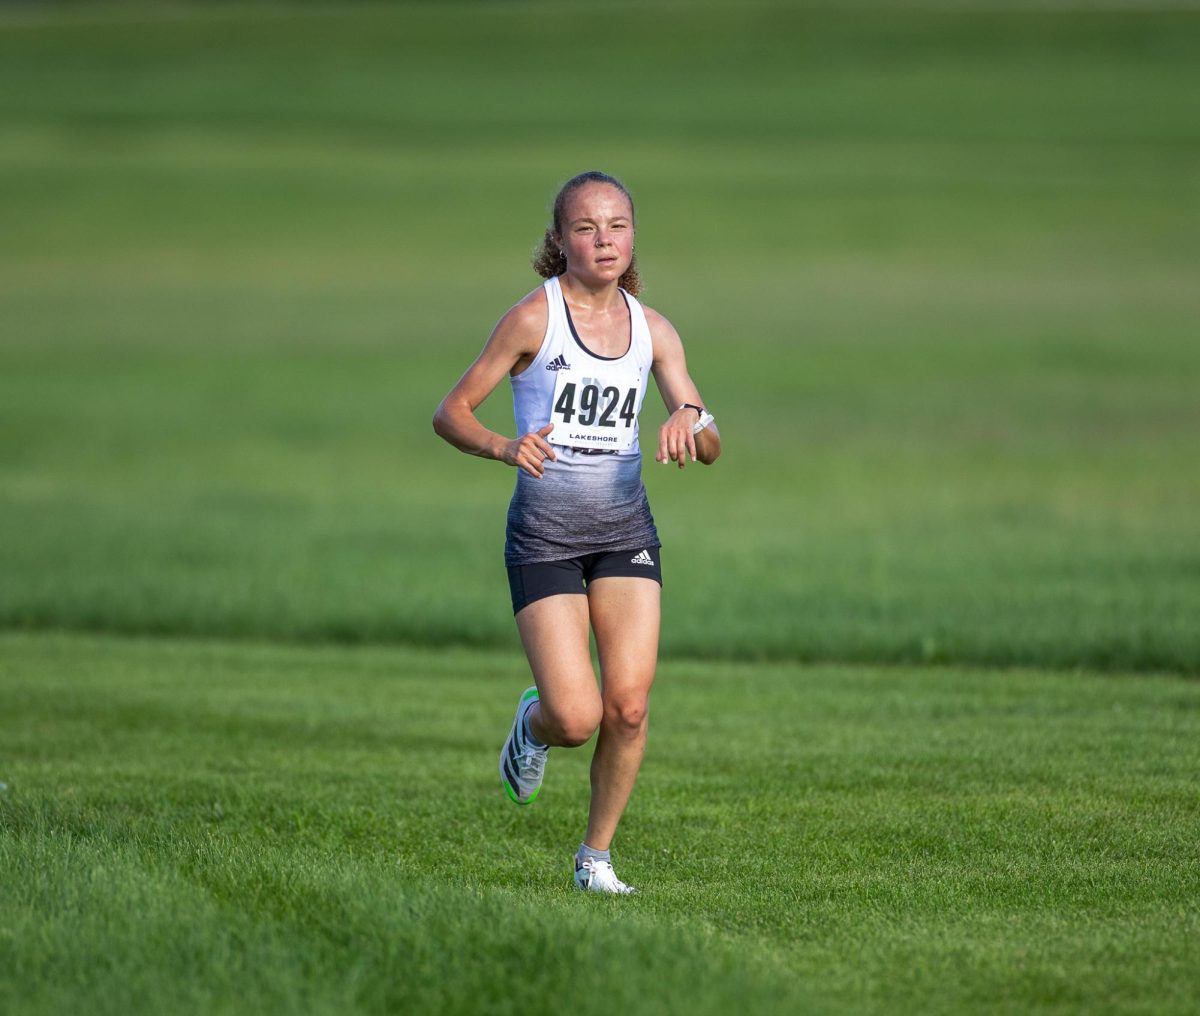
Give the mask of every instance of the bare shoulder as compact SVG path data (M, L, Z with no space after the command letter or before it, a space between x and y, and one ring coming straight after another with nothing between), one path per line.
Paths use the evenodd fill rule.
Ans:
M491 341L522 354L534 354L541 346L548 323L548 305L544 290L540 286L524 297L501 317L493 332Z
M539 286L530 293L525 295L506 311L497 323L494 336L499 337L503 335L506 341L533 342L534 349L538 349L546 333L546 324L551 311L546 304L546 291Z
M519 301L505 314L504 318L512 320L515 325L522 327L535 327L544 330L548 315L548 305L545 291L542 286L538 286Z
M682 341L677 331L668 319L662 314L650 307L643 305L643 309L651 336L656 359L682 348Z

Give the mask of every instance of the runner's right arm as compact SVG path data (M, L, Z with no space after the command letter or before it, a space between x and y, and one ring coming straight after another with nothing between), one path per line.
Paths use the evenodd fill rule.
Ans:
M504 462L524 470L536 478L541 478L545 458L556 459L553 450L545 439L552 429L550 424L536 432L510 439L483 426L475 416L475 411L509 372L527 365L536 355L544 337L548 312L544 294L540 287L505 314L497 325L480 354L438 406L433 418L433 428L438 435L463 452Z

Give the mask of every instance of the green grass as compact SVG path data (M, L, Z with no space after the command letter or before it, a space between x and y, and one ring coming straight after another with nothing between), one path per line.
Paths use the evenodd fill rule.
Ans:
M89 1011L518 1011L769 1012L811 1007L828 1012L1191 1012L1200 983L1200 815L1193 778L1200 761L1200 686L1173 677L931 668L666 663L655 690L651 750L615 851L622 875L644 890L629 901L579 897L569 890L569 859L585 812L587 752L554 751L542 795L528 810L509 804L491 765L525 670L514 654L404 649L328 649L45 635L0 637L0 731L8 789L0 799L0 1008L16 1013L69 1010L87 996Z
M0 783L0 1012L323 1012L1192 1012L1200 990L1196 774L1200 718L1200 414L1200 13L991 5L553 4L433 5L9 5L0 26ZM715 469L646 470L665 555L664 646L648 761L616 845L622 875L646 891L630 901L582 899L568 891L568 861L586 810L587 752L557 752L536 806L517 810L501 794L493 760L528 669L518 653L500 556L510 471L458 455L430 432L430 414L506 308L537 282L526 265L558 182L590 166L622 175L635 191L647 301L675 321L726 447ZM503 389L481 411L498 431L512 427ZM650 397L642 426L651 437L662 409Z

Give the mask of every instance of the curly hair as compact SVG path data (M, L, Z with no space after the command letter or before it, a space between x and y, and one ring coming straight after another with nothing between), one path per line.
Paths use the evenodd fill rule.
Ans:
M562 235L562 221L567 201L573 192L588 183L604 183L615 187L628 199L632 210L634 206L632 197L624 185L613 176L596 170L592 170L574 176L563 185L556 196L553 207L553 220L546 230L541 244L535 248L532 259L533 268L542 277L547 279L563 274L566 270L566 260L555 237ZM642 288L642 284L635 251L633 251L629 265L620 278L619 285L631 295L638 296Z

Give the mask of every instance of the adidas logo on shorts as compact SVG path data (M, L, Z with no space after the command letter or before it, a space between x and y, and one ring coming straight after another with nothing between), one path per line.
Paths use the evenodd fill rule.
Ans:
M635 557L631 559L630 563L643 565L654 566L655 563L646 550L642 549Z

